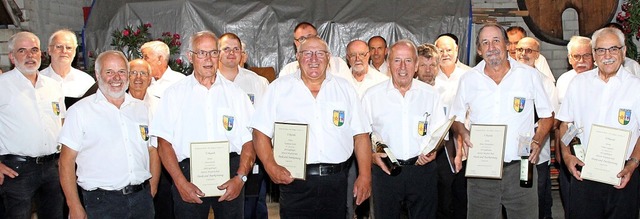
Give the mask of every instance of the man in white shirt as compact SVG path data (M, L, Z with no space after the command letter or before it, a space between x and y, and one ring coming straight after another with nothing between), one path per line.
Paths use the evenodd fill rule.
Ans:
M71 107L59 138L62 148L60 159L60 183L67 199L70 218L154 218L153 195L155 195L160 165L156 149L149 144L148 125L148 109L143 102L127 94L129 69L126 57L119 51L110 50L102 53L96 59L96 69L99 89L96 93L81 100ZM79 197L78 184L82 189L83 203Z
M390 77L389 66L387 62L387 41L381 36L374 36L369 39L368 44L369 48L369 52L371 56L371 62L370 66L389 77Z
M8 42L9 56L11 63L15 65L14 69L0 75L0 185L1 195L5 208L4 218L17 218L26 219L32 217L32 203L36 203L38 217L57 218L63 218L63 195L61 191L57 166L59 151L57 140L65 114L64 96L59 82L38 73L41 62L40 42L37 36L29 32L19 32L10 37Z
M417 53L415 45L410 40L401 40L390 47L390 52L388 58L392 79L374 86L368 90L362 100L365 113L374 134L379 136L388 146L402 167L401 171L396 175L390 175L390 171L380 159L390 155L383 153L374 153L372 158L377 166L372 169L375 216L381 218L400 218L402 202L407 206L409 218L435 218L437 206L437 165L434 161L438 152L423 154L424 149L431 138L434 131L445 122L446 118L440 102L439 93L431 86L414 79L414 74L417 67Z
M77 38L75 33L66 29L62 29L53 33L49 39L48 52L50 54L51 60L50 66L42 70L40 74L47 76L61 83L65 97L76 98L82 97L86 92L95 82L95 81L90 75L71 66L76 54L77 42ZM71 105L66 106L70 107Z
M149 110L149 120L151 120L155 111L160 100L159 98L151 95L147 92L147 88L148 88L151 82L151 67L147 62L142 59L135 59L129 62L129 72L128 76L129 80L129 85L128 89L131 96L139 100L143 101Z
M624 35L620 30L613 28L603 28L596 31L592 36L592 50L598 67L575 76L569 86L557 116L558 120L562 121L560 132L563 136L567 131L569 122L583 131L576 133L584 150L588 152L592 125L597 125L629 131L630 137L627 145L617 145L626 148L625 165L617 175L620 180L620 185L615 186L581 178L581 173L576 166L594 165L582 161L572 154L570 148L563 144L562 151L563 160L572 175L570 189L569 218L638 218L638 166L640 162L640 147L638 147L640 120L637 113L640 109L640 85L640 79L621 67L626 49L624 45Z
M310 23L306 22L300 22L294 29L293 35L294 37L294 43L296 51L299 51L299 48L302 42L311 37L317 37L318 33L316 28ZM345 61L338 57L330 56L329 61L328 69L329 73L336 75L345 79L349 79L351 77L351 73L347 64ZM294 61L284 66L280 71L277 77L281 77L290 74L294 73L300 69L298 61Z
M150 64L152 68L152 82L148 89L150 95L160 98L162 97L165 90L174 83L185 78L184 74L174 71L168 66L170 55L169 47L163 41L151 41L142 45L140 48L144 60Z
M227 80L231 81L238 86L244 91L246 92L252 104L255 104L260 102L265 91L268 85L267 79L261 76L256 73L244 68L240 68L239 66L242 56L243 49L239 37L232 33L224 33L218 40L218 48L220 48L219 69L220 74L224 76Z
M468 218L500 218L502 206L506 207L507 215L518 218L537 218L538 210L536 185L537 175L534 170L533 183L534 188L524 188L519 186L521 156L518 152L518 139L531 136L531 153L528 162L537 163L541 147L540 143L547 135L553 124L552 108L545 92L540 74L530 67L508 58L506 33L502 27L496 24L487 24L479 30L477 38L478 53L484 60L460 78L459 88L449 116L456 116L456 121L453 125L454 130L462 136L464 144L465 151L473 150L470 140L470 133L463 123L468 111L471 126L478 124L507 125L502 173L502 179L468 178ZM534 133L534 106L540 119L538 128Z
M251 124L256 152L273 182L280 185L280 218L310 218L322 216L324 218L346 218L347 171L350 163L350 158L354 152L358 162L359 174L355 182L353 191L356 206L360 204L370 196L371 180L371 146L368 134L371 130L366 124L366 119L362 113L361 105L354 88L343 78L327 73L329 58L328 46L321 38L311 37L301 44L297 56L301 69L293 74L279 78L269 85L263 101L257 108ZM289 171L275 161L271 140L274 135L274 122L300 123L308 125L308 143L306 156L306 180L294 180Z
M510 57L517 61L516 51L515 51L517 44L519 40L527 36L527 32L522 27L518 26L512 26L507 29L507 33L509 42L508 49ZM555 78L550 69L546 59L541 53L535 61L535 68L539 70L546 77L555 82Z
M216 35L209 31L200 31L191 36L189 44L189 60L194 68L193 74L169 87L163 96L152 121L150 131L151 135L158 137L158 146L159 154L163 164L173 179L174 185L171 189L174 201L174 211L177 218L207 218L212 207L215 218L241 218L243 213L244 196L243 187L255 159L255 155L251 141L251 134L247 128L253 109L246 93L218 72L218 62L219 54ZM190 149L193 142L218 142L227 141L229 145L229 168L230 179L216 188L226 191L221 196L209 197L196 185L191 182L190 167L191 156Z
M542 143L542 147L536 167L538 175L538 193L539 215L540 218L551 218L552 216L551 208L553 203L553 199L551 195L551 180L549 164L550 166L550 138L548 135ZM529 37L525 37L519 41L516 47L516 55L518 61L535 69L534 63L540 54L538 49L540 49L539 42L533 38ZM544 88L547 95L550 99L554 110L557 109L556 90L553 81L547 78L538 71L543 79ZM551 131L555 131L553 127Z
M428 84L435 87L435 77L439 70L439 66L440 56L437 48L432 44L426 43L421 45L417 47L418 53L418 68L415 77L419 80Z
M370 54L368 48L367 43L361 40L354 40L347 44L346 50L347 54L347 59L351 69L352 76L349 81L352 83L357 92L359 97L363 96L366 90L374 85L379 83L388 79L388 77L378 71L374 68L368 65Z

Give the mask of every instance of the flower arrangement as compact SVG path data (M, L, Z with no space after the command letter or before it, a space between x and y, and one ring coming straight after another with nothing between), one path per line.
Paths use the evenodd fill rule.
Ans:
M148 30L152 27L152 23L145 23L134 27L130 25L121 30L117 29L112 32L112 41L110 45L123 52L128 59L130 60L143 57L139 49L144 43L154 40ZM174 70L187 75L191 73L192 69L190 65L182 60L179 55L180 54L181 38L179 33L163 32L161 37L154 39L163 42L169 46L170 53L169 66Z
M636 0L630 0L623 3L621 7L622 11L617 14L616 19L618 23L620 23L623 28L623 31L626 37L625 45L627 48L627 56L635 60L638 60L638 53L636 44L633 41L634 36L636 40L640 40L640 3Z

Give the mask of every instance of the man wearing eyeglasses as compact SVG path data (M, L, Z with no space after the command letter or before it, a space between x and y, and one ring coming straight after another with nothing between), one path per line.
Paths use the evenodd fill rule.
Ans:
M38 71L41 61L40 41L37 36L29 32L19 32L10 37L8 44L10 61L16 67L0 76L0 131L0 193L5 206L5 213L4 218L17 218L24 219L31 218L32 210L32 203L34 199L37 207L38 217L63 218L63 195L60 189L59 177L57 167L58 155L59 150L57 140L66 112L63 93L60 83L48 77L40 75Z
M359 205L371 195L371 145L368 134L370 130L366 123L356 91L351 84L343 78L327 73L330 54L326 42L316 37L311 37L301 44L296 56L300 64L300 69L293 74L281 77L272 82L267 89L262 104L258 105L251 124L256 152L273 182L280 185L280 218L346 218L347 174L351 157L354 152L357 159L359 172L354 184L353 192L355 204ZM281 122L307 124L308 130L308 141L306 157L306 180L294 179L289 171L275 161L271 140L274 135L274 122Z
M295 28L293 33L294 39L294 51L298 52L300 46L306 39L314 37L318 37L317 29L311 23L305 22L298 23ZM331 56L329 59L328 69L328 73L347 79L351 77L351 73L348 66L346 62L339 57ZM289 63L282 68L277 76L280 77L294 73L300 68L298 60L293 62Z
M346 57L351 68L352 77L350 81L355 87L359 97L363 97L362 96L367 89L376 84L388 79L388 77L368 65L370 54L367 43L361 40L354 40L347 44L346 50L347 54Z
M153 196L155 195L160 168L156 148L151 146L148 131L148 109L143 102L126 93L129 83L129 67L123 52L111 50L101 53L96 59L96 71L98 90L95 94L82 99L70 108L59 138L62 148L60 158L60 180L69 208L69 218L154 218ZM82 192L83 202L77 195ZM79 192L77 185L81 187Z
M268 84L267 79L250 70L240 67L239 65L242 58L243 48L240 39L236 34L230 33L224 33L218 40L218 48L220 48L219 68L219 72L228 80L239 86L242 90L246 92L252 104L259 103Z
M510 57L517 61L516 51L515 49L520 39L527 37L527 33L523 27L517 26L512 26L507 29L508 41L509 39L508 49ZM555 82L555 78L548 64L547 60L544 55L540 54L536 60L535 58L535 68L542 72L546 77Z
M149 94L156 97L161 98L165 90L174 83L185 78L184 74L172 70L168 65L170 57L170 49L164 42L155 40L157 41L151 41L144 44L139 48L141 52L144 60L150 64L152 68L151 77L152 81L148 89Z
M246 93L218 72L218 67L220 54L216 35L209 31L203 31L193 34L189 40L189 50L188 57L193 66L193 73L166 89L151 124L150 134L158 137L158 149L161 160L174 182L172 189L176 218L207 218L211 207L216 218L242 218L243 214L244 194L243 187L255 159L255 155L251 139L251 134L247 128L253 108ZM229 155L230 179L221 185L217 185L218 190L225 190L224 195L212 197L202 192L203 188L199 188L191 182L191 144L198 142L229 142Z
M62 29L53 33L49 39L48 52L51 58L51 65L40 72L41 74L52 78L61 83L65 97L78 98L82 97L86 92L96 81L88 74L71 66L76 54L77 42L77 38L75 33L66 29ZM71 105L66 106L70 107Z
M591 127L595 124L630 131L630 137L628 145L612 145L618 147L626 148L624 168L617 175L621 182L618 186L582 179L581 172L575 167L589 165L581 161L571 153L570 148L563 144L562 149L563 160L572 176L570 184L569 218L638 218L638 195L639 183L637 167L640 163L640 148L638 144L640 121L638 114L640 110L640 79L621 67L626 49L624 42L624 35L620 30L613 28L602 28L593 33L591 43L595 61L598 67L576 75L570 83L557 116L558 120L562 121L559 134L563 135L567 132L569 122L583 130L577 134L585 151L589 150Z
M151 83L152 79L151 72L152 72L150 64L143 59L135 59L129 62L129 66L130 68L128 78L129 76L129 84L128 91L131 96L135 98L143 101L149 110L149 115L150 121L160 100L158 97L149 94L148 89Z
M577 75L587 71L593 69L594 65L593 55L591 45L591 39L583 36L572 36L567 46L569 62L573 69L562 74L558 79L556 85L558 108L562 104L565 94L572 79ZM561 199L562 205L565 212L565 218L568 218L570 197L570 181L572 176L568 171L562 160L562 149L560 143L561 137L557 128L556 133L555 156L557 168L559 172L558 180L560 189ZM555 127L559 127L560 121L556 119Z
M552 209L553 200L551 193L550 162L550 138L548 135L542 143L542 149L540 152L539 159L536 167L538 175L538 194L539 218L551 218L552 216L551 207ZM535 69L535 61L540 55L539 51L540 47L539 43L536 39L529 37L523 37L518 43L516 47L516 56L518 61ZM552 80L546 77L537 69L543 80L544 88L548 98L550 99L554 110L557 110L556 89Z

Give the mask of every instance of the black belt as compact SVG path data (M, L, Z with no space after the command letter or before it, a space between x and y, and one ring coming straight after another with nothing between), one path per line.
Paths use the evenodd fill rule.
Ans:
M418 156L405 160L397 159L399 164L403 166L408 165L415 165L418 159Z
M0 161L9 161L24 162L28 162L32 163L41 164L45 162L54 161L58 159L60 155L59 153L53 153L55 154L46 155L38 157L33 157L17 155L8 154L0 156Z
M311 176L324 176L336 174L348 169L350 164L351 158L346 161L338 164L327 164L323 163L317 164L307 164L306 167L306 175Z
M149 181L147 180L143 182L143 183L135 185L128 185L123 188L119 190L106 190L98 188L94 191L102 191L119 193L123 195L126 195L138 192L143 190L144 188L149 186Z

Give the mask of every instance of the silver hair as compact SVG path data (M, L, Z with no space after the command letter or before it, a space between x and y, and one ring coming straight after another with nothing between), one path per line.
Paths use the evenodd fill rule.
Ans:
M585 45L590 46L591 42L591 39L587 37L579 36L572 36L570 39L569 43L567 45L567 50L569 55L573 54L573 47L580 45Z
M393 44L389 47L390 49L389 55L387 57L387 62L391 63L391 54L393 53L394 47L398 45L403 44L407 45L411 47L413 51L413 60L416 61L417 61L417 48L415 44L410 40L406 39L401 39Z
M201 37L205 36L209 36L213 38L217 46L217 41L218 39L214 33L210 31L206 30L204 31L202 31L195 33L190 37L188 46L189 50L193 50L195 48L193 48L195 40Z
M61 29L56 31L49 37L48 41L48 45L52 45L54 38L59 35L64 34L71 36L72 42L74 47L77 47L78 45L76 33L68 29Z
M99 54L95 61L95 67L96 77L99 78L99 74L101 74L102 67L103 63L102 63L105 56L109 54L110 54L119 56L124 62L124 63L128 63L127 59L124 54L120 51L113 50L109 50ZM129 65L127 64L126 67L128 73L129 71Z
M613 34L617 37L620 44L620 45L625 46L625 37L623 33L619 29L610 27L606 27L598 30L593 33L592 37L592 41L591 45L594 51L596 47L596 43L599 38L606 34Z
M9 51L13 51L15 43L16 40L24 38L31 38L36 40L39 49L40 45L40 39L34 34L30 32L24 31L21 32L19 32L11 36L8 41L8 47Z
M169 60L170 50L168 46L168 45L161 41L155 40L154 41L150 41L145 43L140 47L140 51L147 49L151 49L154 53L162 57L162 60L168 62Z

